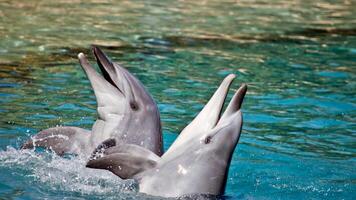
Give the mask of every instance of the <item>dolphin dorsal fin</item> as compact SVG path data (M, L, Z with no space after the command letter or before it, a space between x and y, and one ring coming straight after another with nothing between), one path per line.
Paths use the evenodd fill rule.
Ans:
M105 169L110 171L116 175L123 179L133 178L137 174L144 171L149 169L155 167L159 158L157 155L150 151L137 145L131 144L117 144L116 146L110 147L104 150L103 151L101 157L97 158L99 156L92 156L94 159L87 161L86 167L90 168L101 169ZM93 152L97 154L97 151Z

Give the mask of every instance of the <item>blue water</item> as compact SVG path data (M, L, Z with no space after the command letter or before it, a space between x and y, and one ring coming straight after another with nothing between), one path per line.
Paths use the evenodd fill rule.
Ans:
M107 172L84 168L85 161L74 157L59 157L49 152L19 151L19 145L40 130L58 125L71 125L90 129L96 118L96 102L89 83L75 57L80 51L90 55L90 44L99 45L116 61L126 67L141 80L157 102L160 110L163 127L165 150L173 142L177 135L194 117L204 105L224 77L230 73L238 74L232 88L237 88L243 82L250 86L243 105L244 122L242 135L231 162L226 192L222 198L231 199L356 199L356 48L355 1L281 1L190 1L123 1L119 2L103 1L15 1L0 1L0 114L0 199L155 199L137 192L137 185L132 181L124 181Z

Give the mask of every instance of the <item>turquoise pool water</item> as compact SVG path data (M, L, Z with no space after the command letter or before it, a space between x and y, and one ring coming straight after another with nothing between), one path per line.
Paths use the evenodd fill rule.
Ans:
M243 107L245 121L242 136L231 163L226 191L224 199L356 199L356 5L354 1L284 1L280 0L234 1L124 1L116 2L103 0L97 1L0 1L0 115L0 199L155 199L136 192L137 186L131 181L123 181L109 173L83 168L85 161L70 157L62 158L47 152L18 151L21 143L39 130L58 125L72 125L90 129L96 117L96 102L89 83L75 57L80 51L90 55L90 44L99 45L116 61L125 66L142 81L158 103L163 125L165 150L203 106L225 75L232 73L238 74L233 87L237 88L242 83L247 83L249 88Z

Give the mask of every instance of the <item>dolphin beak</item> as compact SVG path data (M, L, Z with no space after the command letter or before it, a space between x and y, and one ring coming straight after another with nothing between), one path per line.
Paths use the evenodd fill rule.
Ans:
M83 53L79 53L78 56L79 61L81 66L85 72L91 83L94 90L99 90L97 91L106 90L103 88L107 88L111 90L112 90L112 86L116 87L115 86L114 84L110 84L107 82L109 82L104 76L104 78L99 74L96 71L90 64L88 60L84 54Z
M121 93L125 96L130 99L134 99L133 88L132 88L135 84L129 79L132 79L130 73L127 72L127 70L117 64L112 62L106 54L99 48L95 46L93 46L93 52L95 56L98 65L105 79L111 84L118 89L120 93Z
M110 59L106 56L102 50L95 46L93 48L93 52L95 56L97 63L105 79L109 82L114 86L120 90L116 84L113 79L117 74L114 66Z
M236 93L236 97L234 99L235 102L234 103L236 107L236 110L239 110L240 109L244 99L244 97L247 91L247 86L246 84L242 84L239 89L238 89Z
M239 111L243 102L244 97L247 91L247 86L246 84L242 84L238 90L235 93L220 119L221 120L222 120L231 115L232 115L238 111Z
M147 92L143 90L143 85L125 69L116 63L113 63L103 51L99 48L95 46L94 45L93 50L94 54L96 58L98 65L103 74L104 78L119 90L129 101L130 102L134 104L136 97L136 96L140 96L144 91L145 96Z
M83 53L79 53L78 56L79 61L81 66L85 72L92 86L94 93L96 97L97 101L99 107L111 105L119 99L122 99L124 96L120 89L115 85L111 79L108 79L99 74L90 64L88 60Z
M216 129L210 137L212 137L218 134L223 135L218 133L222 133L226 132L221 130L225 129L230 129L235 126L234 130L235 128L236 130L236 125L241 127L242 127L242 116L240 109L243 102L244 97L247 91L247 86L246 84L242 84L238 90L235 93L228 105L223 114L219 120L215 128ZM238 119L241 118L240 123L241 121L240 125L238 125L239 123L233 122L235 123L231 123L231 119ZM240 130L238 133L240 134ZM228 121L228 123L225 122ZM225 131L228 132L230 131Z
M194 127L195 130L199 127L200 130L208 130L214 127L217 123L220 117L227 94L228 94L229 88L235 76L234 74L229 74L228 76L224 78L220 85L208 102L200 112L195 118L186 128L191 129L187 127ZM188 130L183 130L181 134L185 131L187 131Z

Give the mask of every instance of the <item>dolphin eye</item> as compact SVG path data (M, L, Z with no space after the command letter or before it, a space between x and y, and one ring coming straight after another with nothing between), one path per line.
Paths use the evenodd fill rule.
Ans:
M204 141L206 143L204 144L209 144L211 141L211 136L207 136Z
M132 110L138 110L138 106L137 103L133 102L130 102L130 106Z

